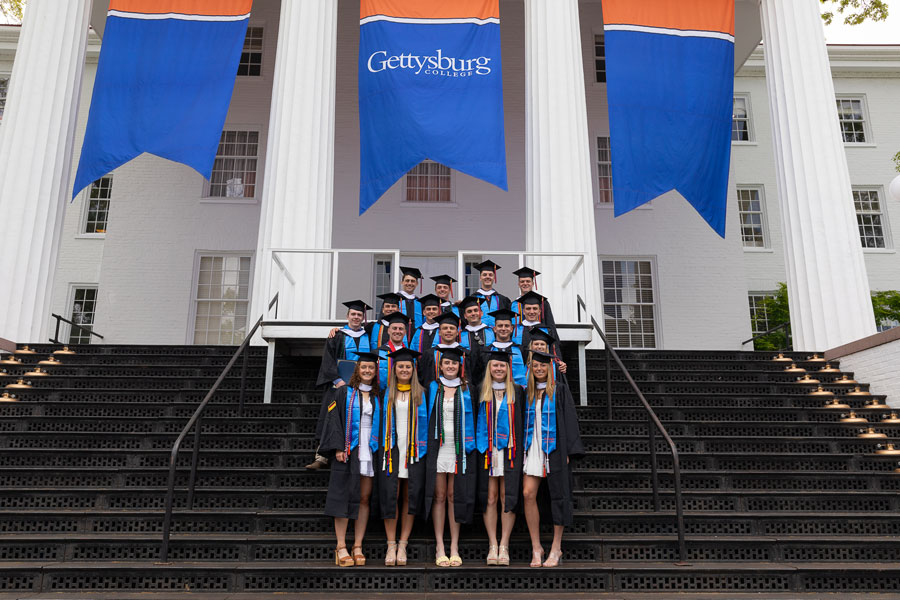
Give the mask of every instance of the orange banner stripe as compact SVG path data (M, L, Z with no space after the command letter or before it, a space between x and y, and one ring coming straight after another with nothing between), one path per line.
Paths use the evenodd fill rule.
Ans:
M500 18L499 0L360 0L360 19L375 15L383 15L395 17L430 19L453 18Z
M687 30L715 31L734 35L734 0L604 0L602 7L604 24L624 24Z
M251 10L252 0L110 0L109 9L128 12L152 14L171 13L216 16L232 16L248 14Z

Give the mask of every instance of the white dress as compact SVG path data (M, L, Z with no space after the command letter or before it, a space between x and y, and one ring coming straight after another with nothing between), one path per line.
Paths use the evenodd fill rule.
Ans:
M362 413L360 421L359 444L359 450L360 476L374 477L373 458L372 452L369 445L372 432L374 407L370 398L362 398Z
M506 449L497 449L493 447L493 441L491 441L492 458L491 456L492 467L491 476L496 477L504 477L504 458L506 454ZM494 418L495 428L498 421L500 409L502 405L506 401L501 390L498 399L498 393L494 392L494 397L495 413Z
M524 474L539 477L544 477L545 455L543 451L541 442L542 438L541 426L542 402L544 398L544 394L542 390L535 398L534 403L535 418L532 441L525 456L524 463Z
M456 392L456 388L452 388L444 387L445 395L443 405L443 444L440 448L437 458L437 473L455 473L456 469L456 457L454 427L453 397Z
M396 445L398 449L398 478L403 479L408 479L408 468L406 464L408 445L408 426L409 392L398 392L395 398L395 415L396 437Z

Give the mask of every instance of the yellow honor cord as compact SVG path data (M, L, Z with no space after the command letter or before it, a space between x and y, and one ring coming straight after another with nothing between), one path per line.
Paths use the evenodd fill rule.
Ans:
M407 392L411 390L411 384L399 384L398 382L397 386L397 390L401 392Z

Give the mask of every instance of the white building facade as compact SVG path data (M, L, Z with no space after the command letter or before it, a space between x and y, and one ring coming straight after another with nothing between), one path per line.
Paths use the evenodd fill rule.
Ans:
M448 273L469 284L457 261L459 250L477 251L463 257L466 264L490 257L501 265L499 290L514 297L518 257L490 251L585 253L580 289L617 348L734 349L751 336L750 305L785 280L792 286L792 309L803 349L823 349L872 333L863 302L870 290L900 290L900 264L891 223L900 234L900 204L886 195L894 173L891 158L900 145L900 46L832 46L827 49L832 77L824 88L776 85L793 79L791 65L825 53L815 0L803 0L784 12L775 0L737 2L735 118L726 238L721 240L680 196L672 192L622 217L613 219L601 2L558 1L500 0L509 192L428 162L414 169L363 216L358 215L359 149L357 95L358 2L291 2L256 0L212 182L185 166L145 155L119 168L67 202L83 136L101 41L94 31L84 41L85 62L71 122L60 123L56 138L70 126L73 158L56 162L59 175L9 164L3 175L29 182L60 176L66 190L42 201L65 206L52 243L36 241L41 219L21 220L19 244L31 247L1 264L8 289L48 289L48 298L32 305L8 294L5 307L25 304L17 323L0 326L0 337L39 342L53 333L52 312L89 325L109 343L238 343L280 284L272 256L279 249L400 249L401 264L419 266L428 275ZM328 257L297 262L293 318L327 318L340 299L366 298L394 288L388 272L397 266L393 254L365 253L341 255L333 297ZM5 99L14 58L30 33L27 18L24 27L0 26L0 103ZM526 260L548 273L538 280L538 290L551 296L575 258ZM40 120L12 106L0 126L0 159L14 151L10 118ZM50 247L41 276L27 277L14 266ZM27 203L0 179L0 206L19 209ZM800 24L814 33L794 39L779 38L782 26ZM809 96L839 112L801 114ZM761 29L778 56L764 56L759 42ZM94 2L92 21L99 29L105 9ZM47 0L31 0L29 12L46 11ZM91 2L80 2L81 13L70 18L88 18ZM810 192L811 180L832 194ZM76 331L71 341L88 341Z

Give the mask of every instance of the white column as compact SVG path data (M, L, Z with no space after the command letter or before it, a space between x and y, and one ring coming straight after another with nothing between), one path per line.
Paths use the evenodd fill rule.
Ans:
M853 205L849 173L838 121L834 91L818 0L760 0L767 82L772 120L779 196L783 223L791 320L795 349L821 351L876 333L868 281Z
M4 225L0 237L0 337L19 342L45 342L52 286L65 205L71 192L70 179L74 135L87 41L91 0L29 0L17 47L0 135L0 218Z
M586 300L591 314L602 324L592 178L590 160L583 59L578 0L526 0L526 212L526 249L532 251L561 252L587 252L584 277L578 284L578 290ZM571 286L564 291L561 286L573 259L534 260L536 268L544 273L540 277L541 291L551 297L556 321L575 322L576 308Z
M277 268L273 269L272 248L320 249L331 247L332 225L337 23L337 0L310 1L282 1L269 128L251 317L254 322L263 312L276 291L282 290L278 314L295 320L328 318L330 311L330 258L322 255L280 255L297 283L293 287L285 285Z

